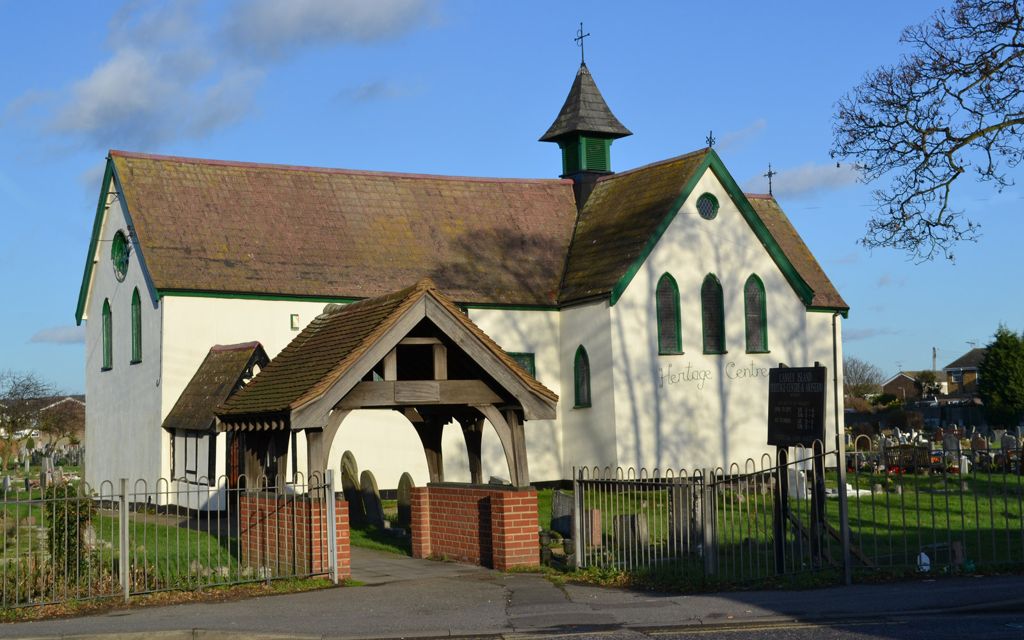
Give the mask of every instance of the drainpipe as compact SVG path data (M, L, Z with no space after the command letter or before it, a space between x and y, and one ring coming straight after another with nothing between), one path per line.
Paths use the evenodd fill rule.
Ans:
M837 334L837 323L839 312L834 312L832 318L833 362L833 386L834 416L836 432L836 447L838 458L837 470L841 544L843 556L843 562L844 584L848 586L852 584L852 569L851 565L848 498L846 491L846 469L845 428L840 422L838 373L839 369Z

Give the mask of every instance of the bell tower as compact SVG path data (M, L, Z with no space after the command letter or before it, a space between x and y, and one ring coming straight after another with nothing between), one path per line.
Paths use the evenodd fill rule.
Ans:
M540 141L557 143L562 153L562 177L574 180L578 209L582 207L598 177L611 173L610 149L612 141L632 134L613 114L602 97L585 62L582 62L560 112Z

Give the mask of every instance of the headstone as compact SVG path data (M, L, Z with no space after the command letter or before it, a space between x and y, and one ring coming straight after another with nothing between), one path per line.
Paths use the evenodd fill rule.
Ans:
M960 442L956 435L952 433L944 435L943 442L943 447L944 451L948 452L952 452L959 451L960 447Z
M564 537L572 537L573 533L573 517L575 502L573 493L557 490L552 493L551 528L560 534Z
M582 543L585 547L598 548L602 546L603 533L602 512L598 509L585 509L581 524L583 529L582 534Z
M669 489L669 545L672 550L685 549L696 544L700 529L699 523L700 511L694 507L699 503L695 491L697 485L683 478L676 478Z
M1001 448L1004 450L1016 450L1018 447L1018 443L1016 437L1010 434L1004 433L1001 437Z
M343 494L349 508L349 520L351 526L362 526L366 521L360 490L358 467L354 455L349 451L345 451L342 456L341 463L341 477Z
M24 481L24 487L26 492L30 491L31 489L31 483L29 478L25 476Z
M384 529L384 517L382 505L376 481L372 472L368 470L364 470L360 476L360 491L367 524Z
M409 529L411 524L411 493L415 485L412 477L407 471L401 475L398 485L397 494L398 522L398 526L405 529Z
M55 467L52 472L53 482L58 485L63 484L63 470L59 467Z
M39 485L41 490L44 491L47 489L49 482L49 475L50 475L48 471L42 470L39 477Z
M809 489L806 472L789 467L787 470L788 478L788 497L791 499L806 499L809 495Z
M623 514L613 516L613 535L617 545L621 547L647 546L650 542L648 522L646 513L639 513L635 514Z
M11 478L9 475L5 475L3 479L2 488L5 494L9 492L11 487Z

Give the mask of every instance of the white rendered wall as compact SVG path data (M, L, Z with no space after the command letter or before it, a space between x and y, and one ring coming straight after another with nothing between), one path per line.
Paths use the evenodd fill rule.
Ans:
M619 390L613 386L612 317L606 300L562 309L561 315L560 362L563 393L558 404L562 425L563 477L570 478L573 466L615 466L619 464L616 440L616 410L619 400L616 396ZM575 408L574 361L579 345L583 345L589 358L591 382L591 407Z
M85 479L97 491L105 480L112 482L115 489L120 478L129 478L131 487L143 480L152 490L158 477L167 477L171 460L165 455L170 439L161 427L160 351L161 311L154 301L139 261L138 247L132 239L128 268L124 281L117 281L110 256L111 244L116 231L121 230L130 238L127 221L118 199L112 199L101 227L92 275L93 280L85 311L86 325L86 388ZM131 365L131 302L135 287L139 290L141 305L142 361ZM103 372L102 311L104 300L109 300L112 323L112 368Z
M790 366L810 366L817 360L829 368L826 434L834 434L832 399L832 314L808 312L713 173L709 169L611 311L611 332L614 345L616 442L619 464L650 469L716 467L759 457L767 451L767 370L783 362ZM659 278L668 271L679 286L683 355L658 355L655 291ZM727 354L703 354L700 291L706 274L715 273L723 287ZM769 354L746 353L743 287L751 274L757 274L765 285ZM695 207L697 199L708 191L721 203L716 219L701 219Z
M468 317L507 352L535 353L536 378L549 389L559 395L559 405L564 402L564 388L561 383L559 342L560 320L558 311L481 309L471 308ZM561 429L557 420L533 420L525 422L525 430L530 480L536 482L556 480L562 478L563 460ZM461 431L455 424L444 429L445 476L448 481L469 481L469 470L465 444ZM509 470L501 444L493 428L486 423L482 443L482 459L483 481L487 481L490 476L509 478Z

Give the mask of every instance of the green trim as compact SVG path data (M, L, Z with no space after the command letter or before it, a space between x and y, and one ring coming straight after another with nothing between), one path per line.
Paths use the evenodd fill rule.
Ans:
M587 408L591 407L592 398L591 393L591 381L589 359L588 355L583 345L579 345L574 358L574 408ZM585 402L581 402L580 371L585 371L586 375L586 397ZM586 369L581 369L581 363L584 368Z
M682 332L679 289L675 279L667 272L662 275L657 284L655 293L658 351L659 355L679 355L683 353L682 340ZM662 339L661 304L659 293L664 281L672 288L673 293L675 316L675 332L676 342L674 350L666 351L662 349Z
M102 308L102 361L101 370L105 371L113 369L112 337L112 314L109 299L105 299Z
M816 306L808 306L806 311L818 313L839 313L844 319L848 319L849 315L849 309L847 308Z
M752 273L745 282L743 291L744 305L744 311L745 343L747 353L769 353L768 340L766 290L762 281L756 273ZM760 302L759 316L761 328L761 343L760 348L751 349L751 337L749 332L748 319L750 312L748 308L747 289L751 283L758 287L760 294Z
M706 153L704 160L699 164L685 184L679 195L674 201L638 256L615 285L610 294L610 305L615 305L650 254L696 186L707 168L712 170L785 277L803 303L809 307L813 298L813 290L801 277L759 217L714 150L710 148Z
M136 364L142 362L142 337L141 308L141 299L137 287L135 287L133 293L131 304L132 355L130 364Z
M461 305L468 309L479 309L483 310L487 309L498 310L521 311L543 311L547 312L554 311L559 311L562 307L558 306L544 305L533 306L525 305L517 305L494 303L464 303Z
M108 155L96 212L79 295L75 316L77 325L81 325L85 312L85 308L90 286L102 224L106 210L106 205L113 172L113 164L112 160Z
M704 278L701 289L701 308L703 353L716 355L728 353L726 340L724 311L724 292L720 281L713 273L709 273ZM717 294L718 318L718 330L720 338L720 349L710 349L708 342L708 330L705 310L706 304L705 293L710 284L713 288L711 292Z

